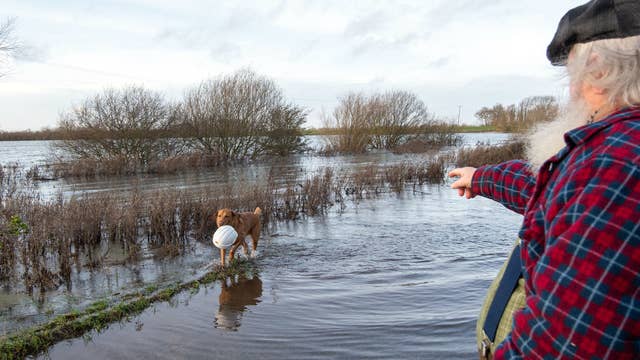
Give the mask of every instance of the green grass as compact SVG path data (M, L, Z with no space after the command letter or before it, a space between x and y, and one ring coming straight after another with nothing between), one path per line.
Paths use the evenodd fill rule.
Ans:
M487 132L493 132L497 131L495 127L490 125L459 125L461 126L457 126L456 132L465 133Z
M485 132L494 132L498 130L494 126L486 125L452 125L452 132L466 133ZM330 128L308 128L303 131L303 135L341 135L341 129Z
M102 300L94 302L82 311L74 310L66 314L60 315L44 324L20 331L0 338L0 360L6 360L21 359L41 353L59 341L85 336L91 331L99 331L107 328L109 324L127 319L134 315L139 314L154 303L168 301L177 294L188 289L194 294L202 285L231 276L254 273L259 271L253 262L235 260L226 268L217 267L195 280L176 284L161 289L154 285L146 286L145 291L125 295L116 301Z

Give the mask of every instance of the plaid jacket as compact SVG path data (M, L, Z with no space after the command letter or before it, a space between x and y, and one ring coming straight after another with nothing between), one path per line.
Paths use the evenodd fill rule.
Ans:
M496 351L495 359L516 358L640 359L640 108L636 107L615 113L598 122L572 130L565 134L566 147L543 164L536 178L524 161L511 161L494 166L485 166L477 169L472 180L472 191L501 203L508 208L525 215L519 235L524 243L521 251L527 299L525 308L515 314L513 331Z

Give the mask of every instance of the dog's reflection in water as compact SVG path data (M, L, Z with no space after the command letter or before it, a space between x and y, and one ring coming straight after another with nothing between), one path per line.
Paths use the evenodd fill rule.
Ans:
M258 304L262 295L262 282L256 275L252 278L240 277L222 281L221 284L221 292L219 298L219 308L215 318L215 327L230 330L236 330L241 324L241 320L242 314L249 306Z

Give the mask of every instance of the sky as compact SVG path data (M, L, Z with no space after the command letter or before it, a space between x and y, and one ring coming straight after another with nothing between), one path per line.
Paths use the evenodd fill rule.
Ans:
M15 17L15 34L25 49L8 64L7 74L0 78L0 131L55 128L61 115L88 98L107 89L138 85L161 92L171 101L179 101L187 90L208 79L215 78L248 68L275 81L289 101L309 109L307 127L322 127L322 118L330 115L341 97L351 92L372 93L403 89L416 94L436 116L456 123L479 124L474 115L482 106L517 103L525 97L539 95L562 96L564 78L560 68L551 66L544 54L560 19L568 10L585 2L565 0L486 0L344 1L334 0L210 1L189 0L55 1L3 0L0 9L0 21Z

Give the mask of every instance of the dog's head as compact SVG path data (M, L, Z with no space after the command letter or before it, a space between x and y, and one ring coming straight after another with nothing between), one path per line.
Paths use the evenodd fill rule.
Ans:
M237 215L236 212L232 211L231 209L225 208L226 209L221 209L217 211L216 218L216 223L218 227L225 225L231 225Z

